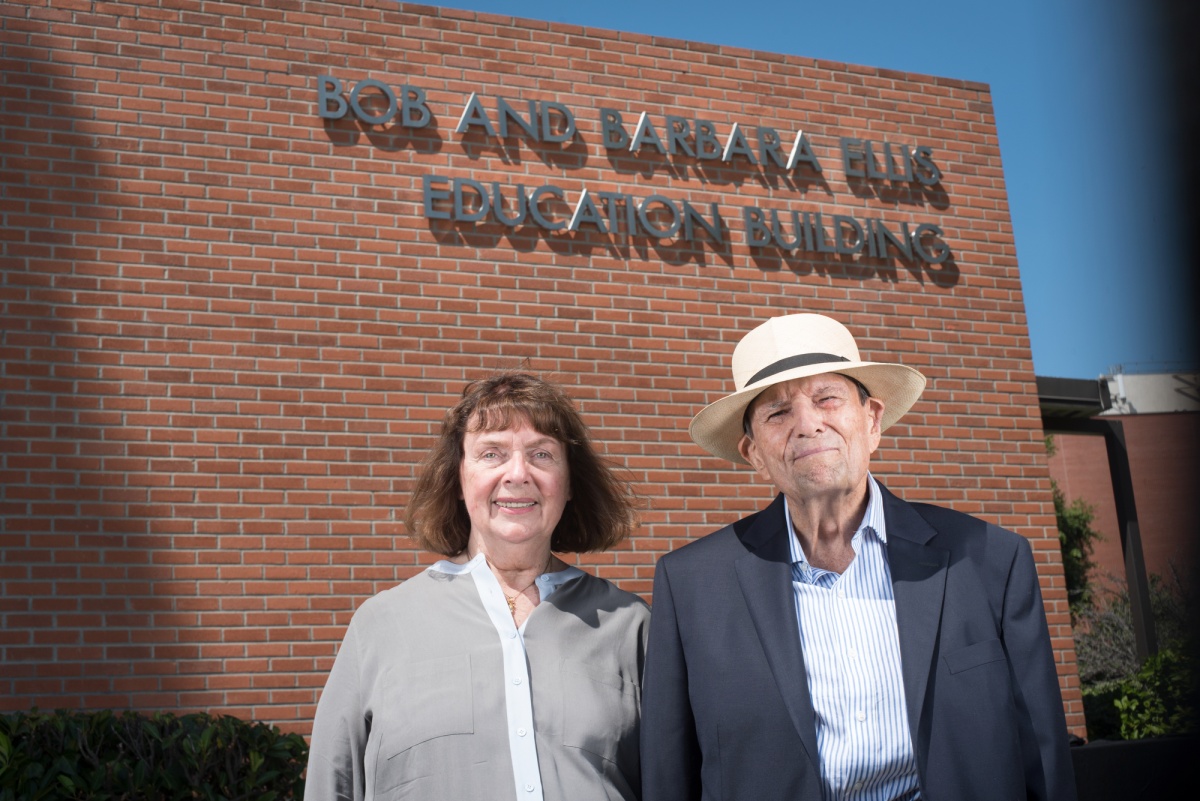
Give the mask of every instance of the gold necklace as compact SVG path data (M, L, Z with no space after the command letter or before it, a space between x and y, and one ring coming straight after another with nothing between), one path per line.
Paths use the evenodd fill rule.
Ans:
M504 594L508 606L510 610L510 614L515 617L516 611L516 599L522 595L531 587L536 583L538 577L547 572L553 559L553 554L551 553L548 558L542 571L524 588L512 596Z

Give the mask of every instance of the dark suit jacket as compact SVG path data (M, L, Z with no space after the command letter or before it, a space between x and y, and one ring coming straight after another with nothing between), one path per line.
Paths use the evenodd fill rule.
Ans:
M967 515L924 504L908 504L883 489L888 557L892 576L908 717L924 801L1005 801L1076 798L1066 726L1051 646L1030 546L1023 537ZM643 801L802 800L822 798L814 719L796 621L783 500L781 495L766 509L661 558L656 571L649 648L643 686L642 750Z

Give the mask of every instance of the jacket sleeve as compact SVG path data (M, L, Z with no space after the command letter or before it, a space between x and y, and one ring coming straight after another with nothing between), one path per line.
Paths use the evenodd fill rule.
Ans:
M362 701L360 663L355 625L352 621L340 648L317 707L310 747L304 797L313 801L362 801L365 794L365 776L364 757L370 722Z
M656 569L653 594L653 607L643 689L641 752L643 801L693 801L701 796L701 755L689 695L687 668L667 567L661 560Z
M1069 751L1068 734L1051 643L1031 549L1024 537L1019 540L1006 587L1002 615L1002 636L1007 655L1017 709L1027 797L1041 801L1076 801L1074 774Z

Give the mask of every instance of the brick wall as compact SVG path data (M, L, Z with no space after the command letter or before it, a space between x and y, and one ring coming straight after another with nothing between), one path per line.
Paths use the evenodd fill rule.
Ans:
M270 720L305 732L344 627L362 599L417 572L431 557L415 550L400 521L413 474L442 414L467 381L497 368L528 367L568 386L606 453L629 469L649 504L640 535L615 552L580 557L579 564L648 595L656 556L761 506L770 494L744 470L704 455L685 434L690 415L729 389L728 357L740 335L768 316L799 310L833 313L853 328L867 357L902 359L932 379L923 400L885 439L875 471L899 494L979 514L1030 537L1037 557L1072 727L1083 728L1020 281L988 86L746 50L373 0L266 4L177 0L112 3L18 0L0 5L0 85L1 391L0 707L204 708ZM424 207L424 176L503 185L560 186L564 199L542 198L545 217L566 221L582 190L719 205L721 233L659 239L623 216L615 232L438 219ZM751 246L743 206L851 217L939 227L953 257L944 262ZM776 128L786 153L803 130L823 171L666 155L646 145L633 154L604 148L598 108L620 110L630 135L644 110L665 140L664 115L712 121L723 145L737 122L756 153L755 129ZM321 118L317 102L320 75L344 81L343 98L360 78L420 88L432 118L424 129ZM558 102L576 115L576 136L557 144L517 131L504 140L454 129L473 92L494 123L497 96L524 112L526 100ZM847 176L839 138L928 146L942 177L937 183ZM383 113L377 89L359 96L368 113ZM671 219L661 204L647 219L664 228Z
M1146 572L1159 575L1171 585L1177 579L1185 582L1196 565L1197 543L1193 498L1200 479L1196 454L1200 452L1200 414L1193 412L1123 415L1115 417L1123 426ZM1049 469L1069 502L1080 498L1092 506L1095 516L1092 526L1103 538L1094 544L1092 580L1096 588L1119 586L1125 584L1125 567L1108 458L1104 437L1074 434L1054 434L1056 454L1049 459Z

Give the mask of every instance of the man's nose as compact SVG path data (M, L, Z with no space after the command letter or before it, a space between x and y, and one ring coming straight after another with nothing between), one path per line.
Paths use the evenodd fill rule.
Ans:
M801 404L793 408L793 415L794 431L797 436L812 436L819 433L823 430L824 417L819 410L813 407Z

